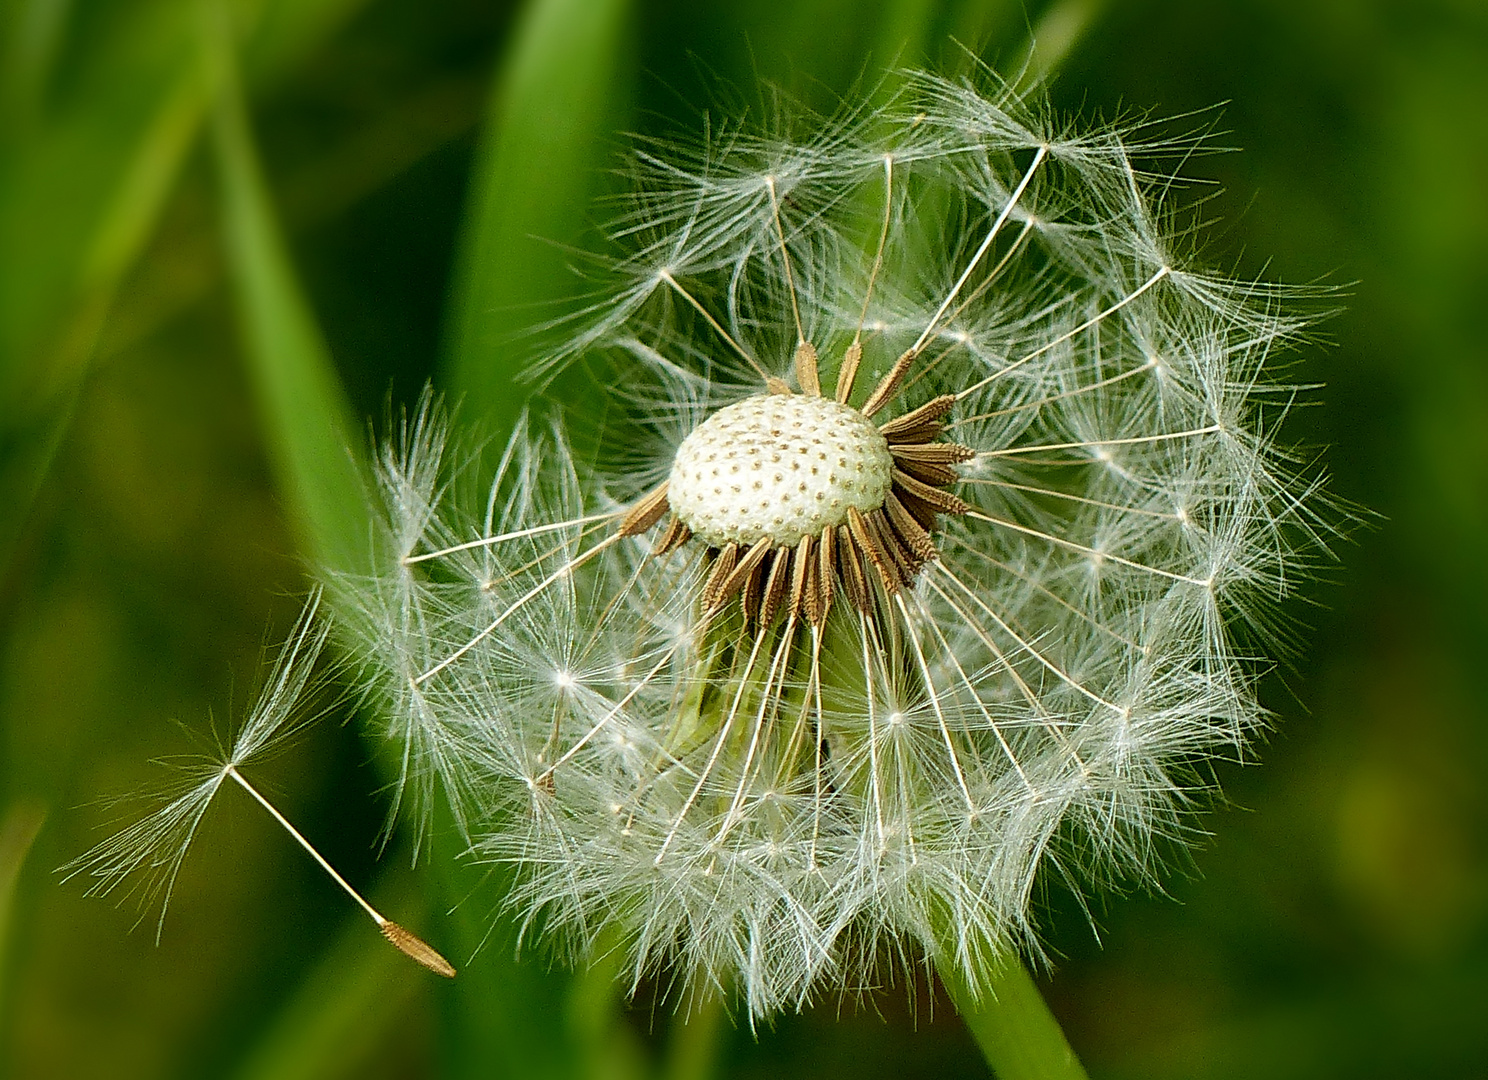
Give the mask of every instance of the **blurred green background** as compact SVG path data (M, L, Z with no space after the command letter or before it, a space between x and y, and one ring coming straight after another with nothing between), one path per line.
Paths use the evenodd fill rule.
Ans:
M394 953L247 799L222 798L191 854L157 948L152 923L59 881L55 869L93 844L120 813L96 800L159 781L150 759L194 748L170 720L219 729L248 699L263 646L293 621L307 557L352 561L359 530L346 445L432 377L496 431L515 413L511 336L576 287L559 244L586 242L624 131L692 127L719 101L760 107L761 78L825 106L892 63L964 64L953 38L1003 68L1058 69L1051 93L1062 107L1109 115L1124 107L1173 114L1223 103L1220 142L1245 151L1203 159L1193 171L1218 180L1205 256L1216 265L1293 281L1357 282L1324 347L1301 356L1296 378L1326 383L1325 405L1294 416L1294 438L1327 446L1337 492L1383 515L1291 612L1307 624L1305 651L1265 685L1279 724L1257 767L1224 772L1232 805L1203 819L1213 835L1161 896L1096 898L1097 934L1066 900L1050 900L1051 1004L1095 1078L1488 1077L1488 336L1488 6L1478 0L1060 0L768 0L744 6L713 0L3 0L0 21L0 1073L19 1078L634 1076L985 1077L987 1069L947 1003L923 985L786 1017L754 1035L708 1014L682 1026L648 997L620 1012L601 972L578 980L514 953L502 931L453 984L433 980ZM321 724L257 776L348 877L465 962L500 884L440 857L410 869L407 837L374 849L386 802L375 754L353 724Z

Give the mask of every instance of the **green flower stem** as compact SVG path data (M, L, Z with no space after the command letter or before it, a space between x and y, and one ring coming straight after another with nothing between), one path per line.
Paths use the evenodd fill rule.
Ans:
M951 1000L972 1033L998 1080L1088 1080L1088 1076L1023 963L1015 955L1002 957L987 975L979 995L973 993L952 962L936 965Z

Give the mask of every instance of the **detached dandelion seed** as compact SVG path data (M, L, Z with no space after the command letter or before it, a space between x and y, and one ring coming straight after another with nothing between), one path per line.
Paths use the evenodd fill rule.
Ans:
M1263 718L1252 687L1262 665L1236 643L1239 626L1259 626L1327 538L1331 510L1318 480L1278 445L1268 364L1309 322L1287 308L1304 291L1228 280L1191 268L1164 229L1171 178L1144 169L1197 148L1195 139L1143 140L1140 128L1077 133L1032 101L918 73L896 105L816 125L782 119L775 131L718 130L700 147L642 142L608 285L542 371L582 358L606 394L606 426L586 433L583 417L533 412L513 435L490 486L475 486L437 406L426 400L383 452L380 472L393 558L379 577L334 582L358 654L404 754L403 788L417 814L442 789L478 857L522 866L515 906L581 954L607 926L620 929L634 982L655 971L741 996L752 1016L801 1005L817 992L868 985L877 957L923 955L979 990L1001 956L1039 945L1031 901L1041 875L1098 884L1155 878L1162 841L1184 838L1200 761L1239 754Z
M315 687L314 666L330 634L330 623L316 620L321 597L317 591L306 604L269 677L266 686L237 735L228 754L187 767L196 781L153 813L127 827L64 867L65 879L81 876L94 879L88 895L107 895L133 878L145 904L160 903L156 937L158 942L177 876L207 811L223 784L231 779L258 803L374 921L387 940L401 951L433 972L451 978L457 973L439 953L409 931L381 915L243 775L240 768L271 754L315 716L304 716L304 708Z

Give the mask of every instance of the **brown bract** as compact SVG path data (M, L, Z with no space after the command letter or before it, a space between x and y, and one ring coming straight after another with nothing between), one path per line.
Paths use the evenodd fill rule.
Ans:
M973 449L937 440L944 431L944 419L958 399L944 394L877 426L894 460L892 482L882 505L865 512L849 507L846 521L782 547L767 536L746 547L735 542L707 549L708 570L701 596L702 609L712 617L738 596L746 622L766 628L783 608L793 620L803 619L819 629L840 592L860 613L871 614L875 578L889 597L911 585L924 565L939 556L932 536L940 514L965 514L970 505L945 489L959 479L955 466L976 456ZM652 557L665 557L692 539L692 529L670 510L665 481L637 501L622 517L616 533L622 537L638 535L667 520L653 548ZM913 348L903 353L867 398L860 411L870 419L895 398L919 354ZM795 368L802 394L821 397L817 349L803 340L796 349ZM844 353L835 394L838 402L848 402L861 358L861 345L855 340ZM782 382L773 391L791 393Z

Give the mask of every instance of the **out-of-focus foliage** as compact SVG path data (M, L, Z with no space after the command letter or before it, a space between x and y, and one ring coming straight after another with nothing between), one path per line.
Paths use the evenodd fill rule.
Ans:
M565 246L590 239L620 130L699 125L713 103L768 108L754 86L769 78L819 106L874 83L887 63L964 64L956 38L1007 70L1021 65L1036 27L1035 63L1062 62L1051 95L1072 110L1181 112L1225 102L1218 126L1243 153L1206 158L1190 171L1219 180L1204 208L1209 259L1290 281L1357 281L1325 348L1301 358L1298 379L1326 382L1326 407L1294 415L1294 435L1324 445L1340 492L1384 515L1294 614L1306 645L1267 689L1280 723L1261 765L1221 777L1238 807L1208 817L1214 836L1163 897L1112 898L1095 916L1102 945L1060 894L1048 897L1051 940L1064 956L1047 991L1095 1077L1476 1077L1488 1070L1488 686L1488 347L1478 319L1488 277L1488 12L1472 0L1240 0L1219 6L1142 0L683 3L676 0L536 0L519 6L459 0L8 0L0 9L0 1073L22 1077L426 1077L544 1069L549 1076L985 1076L972 1042L932 988L890 988L853 1009L828 1004L753 1037L704 1010L685 1026L645 1001L620 1014L601 971L576 980L513 954L504 932L467 965L500 886L433 861L410 870L406 837L376 859L382 773L353 726L316 728L262 777L333 862L401 918L442 937L465 972L446 986L403 964L255 808L224 798L188 862L159 948L132 918L52 874L121 814L96 800L154 782L150 758L192 749L171 718L199 731L248 698L265 625L288 628L306 557L359 535L344 509L362 425L435 378L499 432L518 402L511 368L536 341L520 332L562 311L553 300L582 287Z

